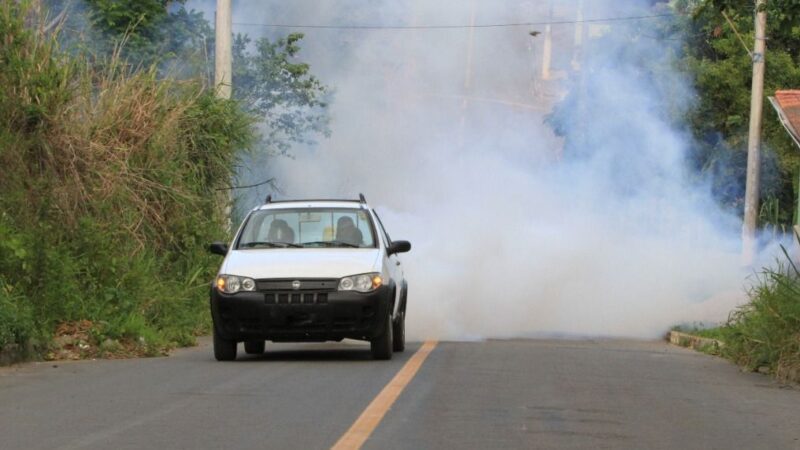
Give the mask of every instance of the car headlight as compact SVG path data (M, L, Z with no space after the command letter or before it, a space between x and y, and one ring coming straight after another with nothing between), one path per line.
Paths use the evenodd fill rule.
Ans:
M367 274L362 274L345 277L340 279L338 290L341 291L346 291L369 292L378 288L382 285L383 281L379 273L369 273Z
M256 287L256 284L254 280L250 278L231 275L219 275L216 280L216 285L217 289L226 294L234 294L241 291L255 291Z

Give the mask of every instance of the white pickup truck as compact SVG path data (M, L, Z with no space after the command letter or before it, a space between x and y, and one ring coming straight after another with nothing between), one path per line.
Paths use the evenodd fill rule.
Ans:
M376 212L368 206L362 194L359 200L311 200L273 201L268 197L266 203L249 211L230 245L216 241L208 250L225 258L211 287L210 299L213 322L214 354L218 361L236 360L238 343L243 341L246 354L262 354L267 340L277 342L339 341L346 338L370 341L374 359L390 359L394 351L403 351L405 344L405 315L408 289L399 255L412 247L408 241L391 241Z

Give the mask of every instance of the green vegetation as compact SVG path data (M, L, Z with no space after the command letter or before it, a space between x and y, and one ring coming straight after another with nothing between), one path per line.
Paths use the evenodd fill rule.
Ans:
M784 265L775 270L765 269L750 293L751 301L734 312L725 326L720 329L722 339L726 344L722 351L723 355L742 365L751 369L758 369L765 366L780 379L800 382L800 274L790 261L788 270Z
M711 179L714 192L721 203L737 214L742 214L746 163L746 151L752 70L750 57L736 32L750 49L754 39L754 2L750 0L680 0L672 4L681 18L661 28L661 35L666 38L686 38L674 61L692 79L698 98L684 119L678 119L678 125L692 130L696 142L691 155L698 173ZM800 381L800 277L787 254L787 260L775 269L765 269L756 277L749 293L750 301L732 313L728 322L722 327L690 330L693 334L723 341L725 346L712 350L750 369L768 370L782 380ZM766 96L772 96L777 89L800 89L800 0L770 0L767 4L768 15L763 137L765 156L761 194L762 204L759 221L765 235L784 236L800 212L796 210L796 201L800 186L797 181L800 173L800 152L781 125Z
M185 72L192 75L213 60L214 37L212 27L200 12L187 11L183 5L186 0L30 0L43 5L48 17L58 17L61 12L65 13L59 39L66 48L86 50L94 54L106 55L118 50L123 60L147 66L157 63L173 71L172 76L176 76L176 71ZM124 41L124 47L117 44Z
M0 181L0 339L0 363L51 354L59 358L158 354L168 347L192 344L196 335L210 331L206 289L220 260L204 250L209 242L225 237L228 217L222 217L228 190L239 176L234 169L256 161L263 171L270 155L289 152L290 143L307 141L312 133L327 133L326 88L311 74L309 66L296 60L302 34L276 40L259 39L250 51L247 36L236 37L234 101L216 99L212 86L214 35L203 14L184 9L183 0L83 0L68 2L49 0L0 0L0 161L4 171ZM261 154L247 151L258 146Z
M738 215L743 209L743 202L752 74L751 59L745 45L752 50L754 39L754 2L750 0L679 0L674 6L683 17L664 29L664 35L686 39L675 61L692 80L697 93L697 102L690 110L684 125L693 131L696 143L691 155L696 169L711 177L716 197ZM761 195L763 205L760 217L761 225L790 225L794 222L800 169L800 152L781 125L775 112L766 97L774 95L775 90L800 88L800 4L795 0L770 0L768 6L766 65L763 134L765 154Z
M605 52L612 49L638 69L630 71L630 80L654 90L664 102L656 111L677 130L688 130L688 156L694 178L710 183L715 198L729 213L743 215L752 71L752 61L747 49L752 49L754 41L754 0L677 0L668 4L655 4L653 13L675 13L661 20L614 25L617 31L586 43ZM800 3L796 0L769 0L768 12L764 109L760 223L771 233L786 232L797 215L798 176L800 172L800 151L786 132L767 98L780 89L800 89ZM557 134L565 137L565 157L584 157L598 139L585 127L574 125L594 121L590 114L595 108L581 108L581 102L593 101L587 93L595 89L593 77L579 76L577 86L556 107L548 120ZM682 85L675 77L676 70L685 76L695 94L687 105L685 93L673 91ZM592 68L594 74L607 69L601 63ZM634 164L636 155L625 155Z
M253 42L254 52L248 52L251 41L246 35L236 35L233 44L233 95L250 111L259 116L267 132L262 138L261 145L272 153L287 154L293 143L313 143L310 137L318 134L329 135L328 118L326 113L328 90L318 79L311 74L309 65L295 60L300 49L299 44L303 37L301 33L294 33L273 42L265 38Z
M208 332L207 287L218 259L205 253L207 242L225 236L219 189L228 186L238 151L249 148L256 138L253 118L234 101L217 100L200 79L161 79L155 67L133 70L115 55L94 64L88 57L60 52L57 37L44 35L23 22L29 12L12 0L0 3L0 86L0 166L4 167L0 183L0 318L0 354L28 357L47 352L56 329L70 323L88 323L87 343L113 349L118 345L137 354L154 354L169 346L192 344L195 334Z
M767 371L782 380L800 382L800 272L787 255L787 263L779 264L777 269L764 269L757 277L749 293L750 301L733 312L727 322L723 326L708 328L700 326L677 327L676 329L694 335L719 340L725 344L720 348L699 349L709 353L721 355L751 370Z

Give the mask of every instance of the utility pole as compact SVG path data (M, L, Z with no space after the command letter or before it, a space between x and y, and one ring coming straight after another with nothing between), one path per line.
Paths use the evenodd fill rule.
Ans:
M573 70L581 70L581 65L583 49L584 26L583 21L583 0L578 0L576 16L574 39L574 47L572 62L572 66Z
M467 46L467 50L463 88L463 97L461 107L461 116L458 147L463 148L465 144L465 137L464 137L467 118L467 110L469 105L468 98L470 91L472 79L474 44L474 28L476 16L476 4L477 0L472 0L470 4L470 25Z
M215 27L215 86L218 97L228 99L231 97L232 81L232 27L231 0L217 0Z
M217 97L225 99L231 99L232 83L232 25L231 0L217 0L217 5L215 17L215 71L214 80ZM228 232L232 232L232 220L231 216L233 201L233 191L229 190L227 194L220 201L224 207L224 218Z
M743 230L742 234L743 248L742 255L744 264L751 265L754 261L756 250L756 228L759 209L760 181L760 154L764 82L766 39L766 0L756 0L755 29L755 48L752 55L753 67L748 146L748 156Z
M549 80L551 76L550 70L552 54L552 27L551 23L553 18L553 0L548 0L548 20L545 26L543 49L542 56L541 79L544 80Z

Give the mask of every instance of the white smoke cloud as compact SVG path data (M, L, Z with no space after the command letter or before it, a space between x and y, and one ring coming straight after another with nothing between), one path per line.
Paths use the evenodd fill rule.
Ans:
M664 59L674 42L630 38L628 27L620 25L586 27L582 60L573 56L575 25L557 25L553 27L553 70L569 71L574 60L581 63L586 94L567 127L586 134L580 158L573 158L543 119L566 89L579 89L577 76L557 82L539 80L544 34L531 38L528 31L545 31L543 26L531 27L430 30L305 30L302 57L325 83L335 88L332 116L332 136L313 148L296 149L294 158L275 159L265 171L277 177L287 197L353 197L362 191L382 215L392 238L411 240L414 250L403 258L410 287L407 327L410 338L464 339L548 335L658 337L674 324L687 321L721 321L743 298L746 272L741 266L736 220L720 212L702 186L689 180L684 169L687 131L673 129L663 116L666 105L689 106L693 91L678 72L659 84L649 79L642 61ZM546 2L489 1L297 1L290 2L237 1L233 22L408 25L548 21ZM641 1L585 1L584 18L636 16L649 11ZM575 19L575 2L555 1L555 20ZM597 34L616 36L605 49L590 45ZM254 28L234 27L253 34ZM270 29L273 36L287 31Z

